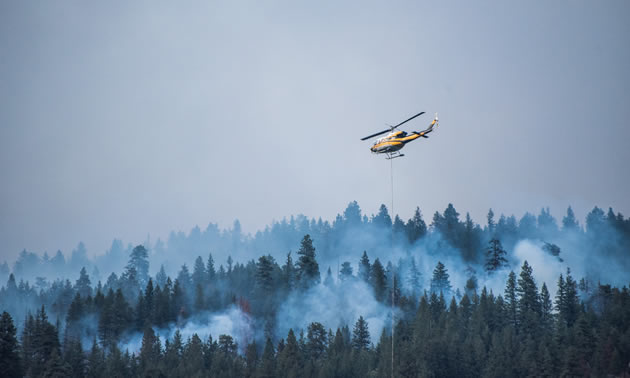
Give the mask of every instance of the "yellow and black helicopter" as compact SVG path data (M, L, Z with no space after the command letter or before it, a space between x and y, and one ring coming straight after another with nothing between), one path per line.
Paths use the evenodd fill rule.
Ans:
M438 118L436 113L435 117L427 129L419 132L415 131L408 133L404 131L395 131L395 129L404 124L425 113L426 112L420 112L412 117L388 129L368 136L361 139L361 140L365 140L387 133L387 135L376 140L371 148L372 153L381 154L383 153L387 155L387 159L390 159L405 156L399 152L406 144L420 137L428 138L427 134L433 131L438 125Z

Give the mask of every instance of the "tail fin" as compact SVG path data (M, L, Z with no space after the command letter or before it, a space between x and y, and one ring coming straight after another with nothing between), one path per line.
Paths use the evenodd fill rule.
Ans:
M421 132L416 132L414 131L415 134L419 134L421 137L428 138L427 134L431 132L438 126L439 126L439 122L438 118L437 113L435 113L435 117L427 129Z
M439 125L438 115L436 111L434 119L431 124L431 127L438 127Z

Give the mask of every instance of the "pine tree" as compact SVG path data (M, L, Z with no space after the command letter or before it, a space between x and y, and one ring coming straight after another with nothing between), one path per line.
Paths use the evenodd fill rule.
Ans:
M480 234L481 230L474 223L469 213L466 213L466 218L463 225L463 233L461 237L461 246L464 260L469 261L476 261L477 257L477 252L480 246L481 240Z
M451 291L451 287L448 271L443 264L439 260L433 272L430 289L431 293L442 293L445 295L449 295Z
M302 359L299 345L292 329L290 329L287 337L286 344L283 348L278 348L279 350L277 364L276 376L283 377L299 377L303 362Z
M164 267L165 266L161 264L159 272L156 275L156 286L162 288L164 288L165 285L168 277L167 276Z
M348 205L344 212L343 217L346 225L350 227L355 227L361 225L361 210L357 202L358 201L351 201Z
M71 372L69 366L64 362L59 353L58 349L53 349L50 355L47 359L45 363L44 369L40 377L47 378L65 378L69 377Z
M82 348L81 341L77 339L67 339L64 345L64 349L63 358L65 365L68 367L69 373L68 377L79 378L85 377L86 369L86 360L85 355Z
M567 327L571 327L575 322L577 320L581 310L580 306L576 281L572 278L569 267L567 269L567 274L564 280L561 274L558 283L558 289L556 297L556 308L558 311L558 315L560 319Z
M297 265L297 278L302 288L307 288L320 283L321 279L318 264L315 258L315 248L313 247L313 243L309 235L307 233L302 240L300 249L298 251L298 255L300 255Z
M370 281L371 271L371 267L369 259L366 252L365 250L359 263L359 266L358 277L362 280L367 283Z
M248 344L245 350L245 355L246 373L246 377L254 377L258 363L258 353L256 343L254 340L252 343Z
M485 268L489 275L493 273L497 270L507 266L507 258L506 260L507 252L503 248L500 241L494 238L489 241L489 245L486 251L486 261Z
M149 263L148 256L148 252L146 248L142 245L137 245L132 251L126 269L129 270L134 267L137 275L137 280L141 287L145 286L148 279Z
M78 292L83 298L87 298L88 296L92 295L92 291L90 279L86 271L85 267L82 267L79 278L75 284L75 288Z
M193 269L192 280L192 284L195 288L198 284L202 287L206 286L207 279L207 274L205 265L201 256L198 256L195 261Z
M318 322L314 322L308 325L307 332L307 336L306 349L308 354L312 359L317 360L323 357L325 353L328 343L326 330L322 324Z
M523 330L531 336L536 334L536 329L540 323L541 309L540 299L538 296L538 290L533 276L533 272L527 261L524 261L521 271L516 290L518 297L518 310L519 322L522 326Z
M494 219L494 213L492 209L490 208L487 215L487 230L489 235L493 237L494 235L496 225Z
M214 264L214 260L212 255L213 254L209 253L206 265L206 273L207 275L206 280L208 284L214 283L214 282L216 278L216 272Z
M505 300L505 310L507 317L508 324L512 325L516 329L518 322L518 302L516 288L516 275L512 270L508 276L508 280L506 284L505 292L504 296Z
M94 339L92 345L91 349L87 358L86 377L91 378L96 378L104 376L105 364L105 356L102 349L99 346L96 339Z
M407 238L410 244L413 244L417 241L425 236L427 232L427 227L425 222L422 217L419 207L417 207L412 218L409 219L406 225Z
M256 265L256 284L259 291L261 295L266 296L271 295L274 287L273 277L273 273L274 267L275 262L272 256L268 255L266 256L262 256L258 259L258 263Z
M407 278L407 282L411 290L411 295L415 296L419 293L422 287L421 283L421 279L422 275L418 268L416 264L415 257L412 257L411 260Z
M379 206L379 211L377 215L373 217L372 222L373 225L384 228L388 230L392 230L392 220L388 212L388 211L387 207L383 204L381 204L380 208Z
M77 292L68 310L66 317L66 339L80 339L81 334L82 330L79 323L81 319L84 315L84 310L83 301L79 292Z
M295 287L296 273L294 264L291 256L291 252L288 252L286 262L283 268L283 275L285 288L289 291L293 290Z
M267 338L266 341L262 356L256 376L259 378L274 378L275 374L276 363L274 346L270 338Z
M570 205L567 209L567 213L565 217L562 218L563 231L575 231L579 230L579 225L576 218L571 206Z
M341 268L339 272L339 278L342 282L350 280L354 278L353 273L353 269L350 263L346 261L342 263Z
M550 298L550 294L545 283L542 284L540 296L541 304L541 321L543 326L546 330L550 330L553 324L553 316L552 312L553 308L553 304Z
M206 303L205 296L202 285L198 283L195 287L195 292L194 309L198 312L202 311L207 308Z
M384 269L379 259L377 258L371 268L371 282L374 290L375 296L377 300L382 302L386 299L387 281Z
M352 342L353 349L354 348L357 350L368 350L370 345L370 336L368 326L368 324L361 315L355 324L353 331Z
M23 375L19 346L16 335L17 331L13 323L13 319L8 312L4 311L0 317L0 373L8 378L19 377Z

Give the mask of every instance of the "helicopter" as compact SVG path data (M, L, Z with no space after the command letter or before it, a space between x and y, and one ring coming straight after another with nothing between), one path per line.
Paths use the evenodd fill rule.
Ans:
M388 160L403 156L405 155L399 152L406 144L420 137L428 138L427 134L433 131L438 125L437 112L432 122L427 129L419 132L415 131L408 133L404 131L396 131L395 129L404 124L425 113L426 112L421 112L408 119L386 130L361 138L362 141L387 133L387 135L376 140L371 148L370 148L373 153L380 154L386 154Z

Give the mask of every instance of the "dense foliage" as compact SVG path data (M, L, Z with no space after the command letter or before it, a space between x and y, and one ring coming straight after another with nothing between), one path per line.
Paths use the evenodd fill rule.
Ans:
M563 271L554 282L536 282L532 266L526 261L514 267L511 252L517 241L529 232L545 242L541 249L556 260L573 252L567 238L587 246L596 256L628 262L628 220L610 211L607 216L597 208L587 216L587 228L583 231L569 210L560 229L546 210L532 220L525 217L518 223L503 216L496 224L491 210L488 215L488 224L482 228L467 217L462 223L451 204L443 214L435 213L431 226L427 228L418 209L406 224L397 217L392 221L384 207L371 220L361 216L357 203L351 203L330 232L344 237L322 236L329 251L347 244L350 230L390 228L390 240L411 250L396 262L371 257L371 249L357 252L351 261L342 262L336 272L321 269L317 237L303 233L296 255L284 254L282 264L270 253L242 263L229 258L217 268L212 253L192 259L192 272L185 263L173 277L163 267L154 275L149 274L151 255L143 245L128 249L127 264L102 282L92 278L84 267L77 268L78 278L73 284L69 279L33 284L15 279L15 268L0 293L0 370L3 376L55 376L64 377L139 376L296 377L437 376L478 377L604 375L630 374L630 290L596 282L590 276L575 278L570 270ZM385 328L370 328L371 320L361 314L346 324L328 328L323 319L283 332L278 320L289 297L303 297L323 288L333 292L349 292L377 302L382 308L395 308L393 341L390 317L384 320ZM212 326L212 314L228 312L245 320L229 334L186 333L190 325ZM449 257L454 250L468 266L465 273L451 271L439 256ZM412 248L423 242L436 261L428 272L420 269L420 260L428 258ZM506 277L499 293L478 285L479 280ZM466 274L466 286L456 287L451 281L453 274ZM321 306L331 306L323 296ZM366 286L368 293L356 289Z

